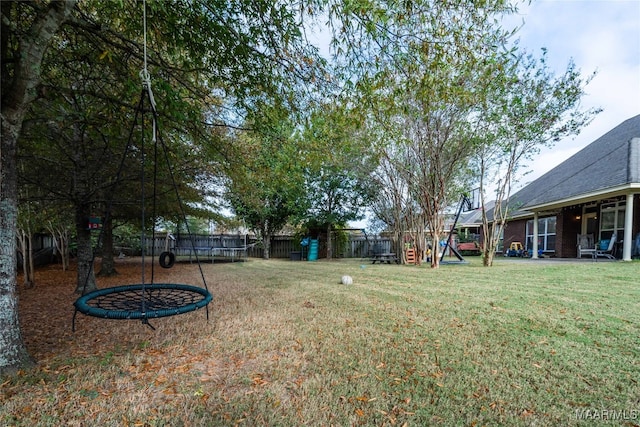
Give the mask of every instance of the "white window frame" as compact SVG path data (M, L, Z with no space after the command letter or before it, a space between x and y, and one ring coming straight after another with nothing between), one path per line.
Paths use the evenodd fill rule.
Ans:
M549 217L538 218L538 240L539 238L538 250L541 250L546 253L555 253L555 246L557 242L556 238L557 218L556 216L549 216ZM526 226L526 245L525 249L532 250L533 236L533 219L527 221ZM549 236L554 236L554 246L551 250L549 246ZM549 225L551 219L555 222L555 227L553 227L553 232L548 231L551 227Z
M600 219L599 236L599 240L610 239L614 232L618 233L618 240L622 239L622 235L624 232L626 205L626 200L620 200L618 201L602 203L600 206L599 221ZM605 217L610 215L613 216L613 227L605 227Z

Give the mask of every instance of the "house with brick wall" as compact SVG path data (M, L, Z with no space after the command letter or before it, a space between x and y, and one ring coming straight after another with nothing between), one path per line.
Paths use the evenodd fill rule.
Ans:
M522 242L527 250L536 258L539 251L547 256L569 258L578 256L577 241L579 234L593 234L595 241L609 240L615 232L617 241L613 252L615 257L627 261L640 256L640 185L640 114L623 122L553 169L521 189L510 197L509 204L512 213L504 231L503 240L504 247L509 247L511 242Z

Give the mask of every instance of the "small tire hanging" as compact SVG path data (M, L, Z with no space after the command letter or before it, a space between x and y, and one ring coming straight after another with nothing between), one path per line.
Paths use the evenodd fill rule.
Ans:
M159 258L159 262L160 266L167 269L173 267L173 266L175 262L175 254L171 252L162 252Z

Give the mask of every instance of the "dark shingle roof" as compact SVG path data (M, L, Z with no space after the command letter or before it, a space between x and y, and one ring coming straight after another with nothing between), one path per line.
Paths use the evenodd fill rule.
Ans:
M640 183L640 114L623 122L556 167L523 188L512 196L510 200L524 208L550 204L564 200L577 198L583 195L599 192L634 183Z

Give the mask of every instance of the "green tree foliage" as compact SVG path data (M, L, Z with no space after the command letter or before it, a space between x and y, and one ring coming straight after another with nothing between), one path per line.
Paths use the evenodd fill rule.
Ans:
M374 1L332 3L330 8L334 33L334 47L347 83L344 88L351 90L373 140L378 141L383 161L375 176L385 192L397 192L379 201L377 209L395 229L398 238L402 229L411 229L418 247L424 240L419 233L426 228L434 245L440 240L444 227L446 209L457 201L474 176L484 188L490 175L497 173L489 165L499 165L501 173L495 224L504 224L507 212L500 200L507 200L515 170L541 147L578 132L596 111L580 111L578 103L588 82L571 63L564 75L558 78L550 74L544 59L538 60L521 52L513 39L516 31L504 31L500 25L500 18L516 10L509 1L492 0L479 2L451 1L386 2ZM491 230L485 217L485 236L490 239L500 234ZM496 247L486 242L485 251L493 251ZM432 257L432 266L437 267L439 257ZM471 171L472 166L478 168L480 177ZM489 266L491 257L484 254ZM478 156L483 160L472 162Z
M180 219L185 205L190 213L208 213L194 208L210 200L207 185L215 176L215 158L203 156L204 146L220 144L219 125L225 123L224 109L232 109L240 118L266 93L272 93L284 99L288 89L278 75L291 74L277 66L288 63L277 50L289 45L266 34L264 17L273 18L272 29L282 29L284 40L292 40L296 27L289 22L293 16L286 9L240 3L229 4L226 13L220 13L218 4L205 2L197 5L178 3L149 2L148 15L147 62L143 64L140 2L126 2L119 5L108 2L87 4L80 12L80 16L62 31L45 61L43 95L33 107L34 117L32 132L22 137L32 141L31 146L24 143L25 161L29 163L31 171L28 177L58 176L59 180L46 180L51 186L36 182L44 197L67 198L76 206L78 255L78 292L96 289L92 269L93 257L90 234L85 227L85 218L97 210L103 212L109 207L109 221L105 222L102 256L113 260L111 232L112 217L137 221L139 207L143 202L149 215ZM141 84L138 74L144 66L150 76L159 117L158 128L163 137L159 155L150 146L150 121L147 120L147 147L140 146L142 138L137 127L133 134L128 127L135 117L143 120L135 109ZM94 33L97 27L110 29L108 38ZM214 47L225 48L225 54L209 54ZM144 185L145 201L139 200L141 180ZM119 160L123 151L130 155L121 165ZM302 50L293 45L291 50L300 56ZM50 110L58 113L54 119L49 118ZM219 26L221 20L227 20L229 26ZM51 136L57 143L46 144ZM249 30L241 23L247 19ZM140 179L144 168L146 181ZM153 225L153 217L145 221ZM60 179L69 183L60 186ZM213 47L211 37L217 39Z
M73 172L79 175L74 194L79 200L76 221L79 225L98 200L123 207L129 200L111 199L114 182L92 172L96 167L113 168L115 153L121 152L124 136L122 123L129 123L137 97L138 73L143 67L142 2L126 0L121 2L104 1L84 2L2 2L2 209L0 242L3 268L2 287L9 299L1 302L2 330L11 331L11 359L7 364L18 365L26 358L20 342L15 301L12 296L15 288L15 242L17 203L16 152L27 108L38 98L31 111L33 122L29 128L30 145L20 149L26 157L36 158L57 151L48 161L64 158L73 164ZM298 83L314 80L317 69L316 53L303 42L297 5L286 2L157 1L149 0L148 5L147 71L152 78L161 118L173 144L169 154L179 160L193 153L192 162L182 163L190 174L179 174L185 189L197 179L206 179L208 170L194 160L203 157L200 148L207 147L207 155L225 152L208 147L221 141L219 129L242 123L261 98L278 96L292 107L298 102ZM8 353L9 342L2 337L0 356ZM61 143L83 144L75 153ZM123 192L125 199L133 193L127 190ZM45 77L46 84L39 86L41 77ZM102 126L110 121L113 127Z
M264 245L264 258L269 259L270 243L271 237L278 232L293 218L300 216L305 210L305 185L298 141L294 137L294 128L282 109L265 107L259 116L259 120L252 123L257 130L239 132L234 141L234 154L230 159L227 170L226 198L235 214L244 220L245 224L255 232Z
M519 170L543 147L549 147L569 136L576 135L600 112L600 108L582 109L579 101L585 93L585 87L595 75L584 77L571 61L562 75L555 75L546 64L546 49L539 58L525 52L511 57L502 74L487 88L491 94L478 113L476 138L479 143L476 153L477 179L480 185L482 206L487 195L486 187L495 186L495 195L490 196L496 202L490 218L483 209L483 261L485 266L492 266L495 251L510 213L509 199L513 182L517 179Z
M343 226L349 222L363 219L365 209L373 198L375 191L370 175L377 161L368 141L363 138L356 125L358 121L341 103L327 104L323 102L311 116L309 122L301 137L304 149L307 204L309 208L306 214L306 220L322 226L327 230L327 258L333 257L330 237L332 227Z
M29 193L33 198L59 203L63 201L69 203L74 207L75 229L78 265L78 289L90 291L96 288L92 268L93 257L91 233L87 228L88 216L99 215L103 209L105 193L114 180L115 170L118 164L118 150L123 151L122 135L126 135L122 122L116 119L124 105L115 91L119 91L126 99L132 95L125 92L126 84L119 84L116 74L122 74L126 68L111 69L106 61L98 61L98 55L101 50L71 27L66 27L58 35L54 44L48 51L43 62L41 96L31 104L21 137L18 161L21 166L20 187L30 189ZM117 61L115 67L120 67L121 61ZM82 286L88 280L86 288Z
M405 195L394 194L396 216L402 211L403 220L394 220L394 227L410 226L417 235L413 237L419 253L424 250L422 231L428 229L431 241L437 244L444 228L445 210L459 198L460 186L467 170L468 160L474 149L472 120L477 107L485 102L486 87L499 70L508 53L504 48L510 35L495 25L494 19L512 10L504 1L471 2L457 1L447 2L423 1L419 2L372 2L346 3L333 11L336 17L341 18L335 32L347 35L336 44L338 53L345 54L344 73L356 78L353 86L360 108L386 163L378 172L380 182L385 185L390 181L400 179L404 184L386 187L408 192L411 202L399 204ZM438 257L432 257L432 267L438 267Z

